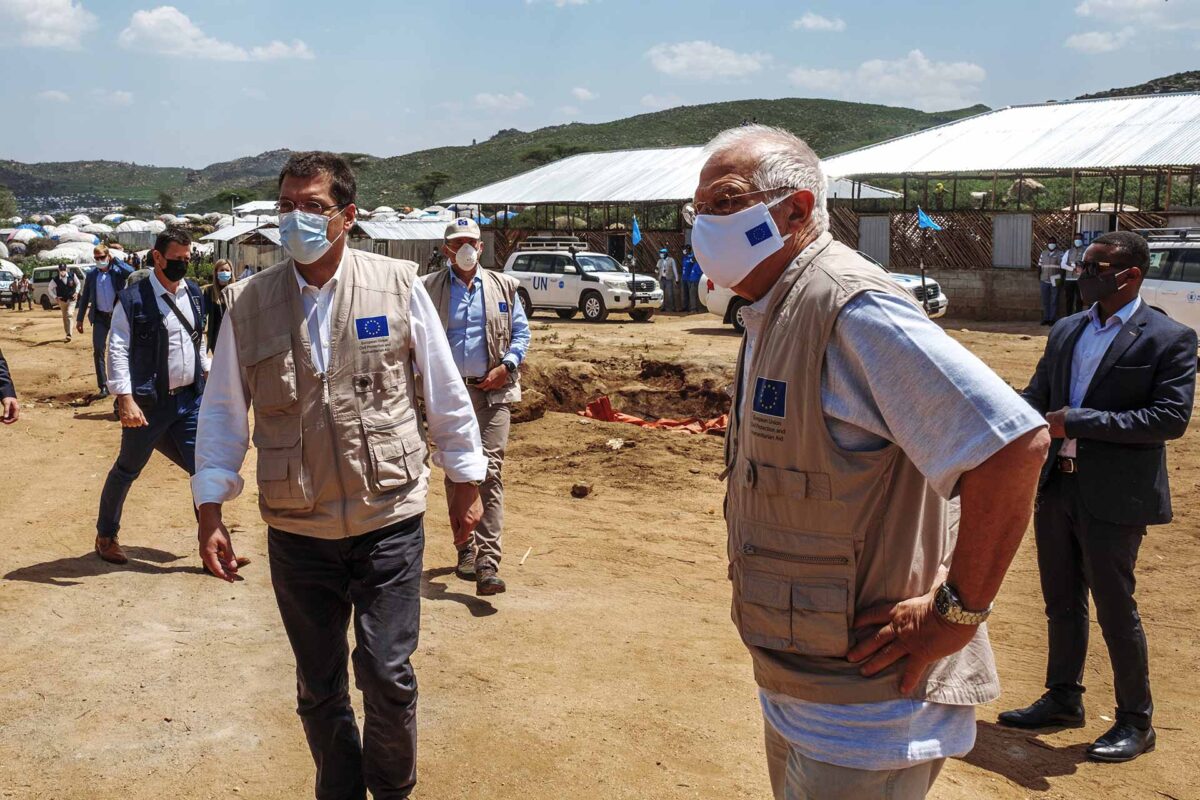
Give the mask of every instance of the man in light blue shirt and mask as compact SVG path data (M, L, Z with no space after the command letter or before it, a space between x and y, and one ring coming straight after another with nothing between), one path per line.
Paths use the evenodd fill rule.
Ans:
M530 333L527 318L516 293L520 283L506 274L479 268L483 244L478 224L471 219L461 218L447 225L442 251L451 265L421 278L446 329L451 352L473 402L488 463L487 474L479 489L484 508L482 519L474 531L455 540L458 556L456 574L464 580L475 580L477 594L487 596L504 592L507 586L497 575L501 558L501 538L503 519L503 493L502 468L511 422L511 405L521 399L519 368L529 347ZM454 484L446 483L448 501L453 496Z
M83 334L85 315L93 327L93 347L94 367L99 391L98 398L102 399L109 396L105 360L106 347L118 293L123 289L132 269L120 259L112 255L105 245L97 244L92 252L96 267L87 274L77 307L76 332Z

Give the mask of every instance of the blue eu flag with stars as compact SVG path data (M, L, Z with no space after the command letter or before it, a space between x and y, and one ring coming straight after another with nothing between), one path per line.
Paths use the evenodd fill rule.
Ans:
M389 330L388 321L386 316L374 316L376 317L356 318L355 323L356 332L358 340L385 337L389 336Z
M758 377L756 381L753 403L753 412L781 418L785 417L787 382Z

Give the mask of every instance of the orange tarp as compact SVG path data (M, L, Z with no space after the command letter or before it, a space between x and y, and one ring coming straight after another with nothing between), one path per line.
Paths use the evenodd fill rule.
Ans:
M706 420L700 418L647 420L636 416L616 411L607 396L602 396L587 404L586 409L578 413L582 416L603 421L627 423L650 429L669 430L680 430L697 434L709 433L724 434L728 425L728 415L724 414L716 418Z

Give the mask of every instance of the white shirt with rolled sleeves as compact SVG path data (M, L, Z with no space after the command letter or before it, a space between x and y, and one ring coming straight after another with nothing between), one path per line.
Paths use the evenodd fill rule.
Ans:
M424 397L440 399L426 405L426 420L429 436L437 448L433 459L453 482L479 481L485 477L488 463L482 449L480 432L469 395L453 359L438 313L420 281L414 281L410 297L411 350L416 371L420 373ZM196 445L196 473L191 482L195 504L224 503L237 497L245 486L239 472L250 443L249 421L250 393L238 363L236 335L233 325L222 325L200 413ZM313 364L320 366L329 362L332 287L341 271L341 267L321 289L308 285L296 272L313 350ZM428 483L429 471L427 467L419 480Z
M151 283L167 334L169 345L168 358L169 388L175 390L195 382L196 348L188 333L162 297L167 291L155 274L146 277ZM115 395L132 394L132 386L129 369L130 326L122 304L118 301L114 308L108 343L107 366L109 392ZM173 295L176 306L195 328L197 322L184 281L180 281ZM199 350L202 372L208 372L210 367L204 335L202 330Z

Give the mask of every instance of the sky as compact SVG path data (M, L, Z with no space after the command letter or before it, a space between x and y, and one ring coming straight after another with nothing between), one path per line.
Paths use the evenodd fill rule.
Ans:
M679 105L754 98L819 97L941 110L982 103L994 107L1072 97L1200 67L1200 0L762 0L659 2L652 0L461 0L455 3L396 0L176 0L172 6L145 0L0 0L0 64L6 108L0 128L0 158L30 162L107 159L165 166L196 167L278 148L338 150L386 156L486 139L504 127L526 130L571 122L602 122Z

